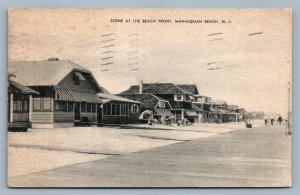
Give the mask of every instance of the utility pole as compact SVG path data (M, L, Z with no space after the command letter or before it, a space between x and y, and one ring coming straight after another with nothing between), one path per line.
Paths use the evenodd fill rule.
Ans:
M292 134L291 131L291 85L289 81L287 85L288 87L288 112L287 125L287 129L285 133L286 135L290 135Z

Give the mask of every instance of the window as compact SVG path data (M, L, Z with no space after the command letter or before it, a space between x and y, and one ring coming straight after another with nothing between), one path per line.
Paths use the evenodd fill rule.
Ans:
M34 98L33 99L33 110L36 111L41 111L41 98L37 97L36 97Z
M55 101L55 111L70 112L72 112L74 107L74 106L73 102L61 101Z
M201 97L198 97L197 100L197 102L202 102L203 101Z
M55 101L55 111L61 111L61 102L59 101Z
M83 77L82 73L78 72L76 72L75 71L74 76L75 85L80 85L80 82L86 80L84 76Z
M62 110L63 112L67 112L68 110L68 102L64 101L62 101L61 104Z
M91 103L87 103L87 112L91 112Z
M21 112L22 110L22 106L21 102L22 104L21 100L14 100L13 103L13 111L16 112Z
M120 104L116 105L116 115L120 115L120 105L118 105Z
M127 105L121 105L121 114L124 115L128 115L128 109Z
M165 102L159 101L158 106L160 108L165 108L166 106Z
M71 112L73 111L73 102L68 102L68 111Z
M51 98L47 97L48 98L45 97L41 100L43 100L43 110L46 111L51 111Z
M87 108L86 102L82 102L81 105L81 112L86 112Z
M175 94L174 97L175 101L182 101L183 99L183 95L177 94Z
M32 98L33 106L33 111L52 111L52 98L48 97L34 97ZM55 101L55 110L59 108L56 102L57 102L59 101ZM28 107L27 105L26 107Z
M96 104L92 104L91 106L92 108L92 112L95 113L96 111Z
M131 106L131 113L136 113L134 114L138 113L138 105L134 104Z
M103 114L106 115L107 115L107 104L104 104L103 107Z
M112 113L111 111L112 114L110 115L116 115L116 105L115 104L111 104L112 106Z
M107 103L109 104L105 104L106 108L106 113L104 114L111 115L111 104Z

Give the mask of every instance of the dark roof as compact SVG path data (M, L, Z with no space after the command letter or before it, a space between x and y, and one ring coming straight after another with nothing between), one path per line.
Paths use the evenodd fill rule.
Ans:
M147 109L151 109L154 108L161 99L158 97L152 94L146 93L142 94L119 94L117 95L128 99L129 99L137 101L142 103L142 106ZM166 101L165 99L164 101Z
M199 93L196 85L195 84L191 84L189 85L177 85L177 86L186 91L194 95L198 95Z
M39 94L38 92L17 82L10 79L8 81L9 86L8 87L8 91L12 93L27 94Z
M74 63L69 60L46 60L42 61L17 61L8 63L8 71L16 76L15 77L14 80L26 86L54 86L59 84L71 71L75 70L83 72L89 74L92 79L92 82L95 82L95 86L97 87L99 92L102 91L101 88L94 77L90 71L83 67Z
M142 85L143 87L143 93L160 94L191 94L191 93L182 89L176 85L171 83L146 83ZM127 90L122 92L121 94L138 94L139 92L139 85L133 85Z
M132 100L133 99L129 99L115 95L103 93L98 93L97 96L101 99L107 99L115 101L126 102L140 104L140 102Z

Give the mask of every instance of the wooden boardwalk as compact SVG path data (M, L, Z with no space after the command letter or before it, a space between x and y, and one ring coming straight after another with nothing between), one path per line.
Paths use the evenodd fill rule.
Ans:
M10 186L20 187L24 186L29 187L216 187L268 187L272 186L277 187L289 186L291 179L291 136L284 135L284 128L277 126L268 126L251 129L243 129L210 137L188 141L170 145L122 155L85 163L71 165L47 171L19 177L12 178L8 181Z

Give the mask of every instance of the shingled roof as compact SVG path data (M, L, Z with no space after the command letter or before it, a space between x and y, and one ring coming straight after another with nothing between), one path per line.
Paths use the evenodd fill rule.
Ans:
M28 94L39 94L38 92L17 82L10 79L8 81L9 86L8 84L8 92L11 93Z
M117 95L128 99L129 99L137 101L142 103L142 106L147 109L151 109L155 107L159 101L168 101L164 99L156 96L152 94L146 93L142 93L144 94L121 94Z
M170 83L146 83L142 85L143 89L142 93L160 94L193 94L181 88L174 84ZM121 94L138 94L139 92L139 85L133 85L127 90L122 92Z
M59 84L71 71L75 70L83 72L89 74L92 78L99 90L102 91L101 88L94 77L91 72L83 67L72 62L69 60L48 59L50 60L38 61L17 61L8 63L8 71L12 73L16 76L14 80L26 86L54 86Z
M104 99L116 101L125 102L140 104L142 102L131 100L133 99L129 99L115 95L111 94L103 93L98 93L97 95L100 99Z
M194 84L188 84L186 85L177 85L177 86L186 91L194 95L199 95L199 93L196 85Z

